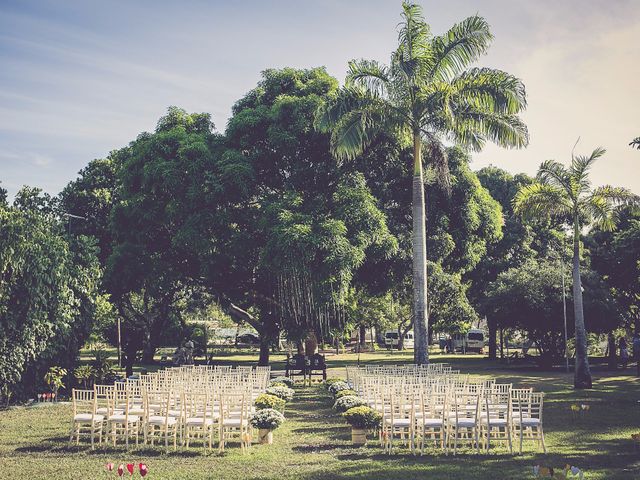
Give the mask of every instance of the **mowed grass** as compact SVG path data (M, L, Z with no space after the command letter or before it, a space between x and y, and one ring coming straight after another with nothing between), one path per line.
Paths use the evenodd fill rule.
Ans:
M275 434L275 443L270 446L253 446L248 454L242 455L234 444L224 454L206 453L199 447L167 453L163 449L133 448L128 452L123 448L102 447L92 451L86 446L77 447L68 445L70 405L13 408L0 412L0 468L11 479L92 479L105 477L104 467L106 463L146 462L150 467L150 479L214 479L227 480L280 479L322 480L337 479L423 479L446 480L493 479L505 480L533 478L532 465L562 466L566 463L578 466L586 472L585 479L640 479L640 453L629 440L631 433L640 432L640 384L629 369L626 375L597 372L593 390L576 392L571 388L571 376L564 373L507 368L477 356L434 356L433 361L445 361L475 377L495 377L501 382L512 382L518 386L532 386L547 393L544 416L548 453L543 455L530 444L523 455L509 455L505 448L492 449L492 453L477 455L467 450L455 457L429 449L424 456L415 456L400 446L391 456L385 455L373 439L363 449L350 446L350 430L331 408L332 400L321 386L297 387L296 399L287 406L287 421ZM360 363L402 363L410 360L410 353L379 352L360 356ZM344 365L357 363L357 354L347 354L330 357L330 376L344 376ZM236 364L250 364L256 357L245 353L226 355L221 361ZM583 416L574 418L569 407L573 404L589 404L591 409ZM281 367L281 358L277 358L275 369Z

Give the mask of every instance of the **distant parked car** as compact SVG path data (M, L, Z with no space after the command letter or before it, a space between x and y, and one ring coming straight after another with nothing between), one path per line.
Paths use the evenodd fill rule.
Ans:
M251 334L247 333L249 334L245 334L238 336L238 344L241 345L248 345L252 346L260 344L260 340L258 336Z
M396 330L389 330L385 332L384 340L386 348L397 348L399 345L400 333ZM404 336L403 347L407 349L411 349L414 348L414 335L413 331L408 331Z

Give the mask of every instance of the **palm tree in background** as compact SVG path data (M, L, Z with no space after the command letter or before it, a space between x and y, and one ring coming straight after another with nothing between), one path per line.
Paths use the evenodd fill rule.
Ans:
M606 230L612 230L615 226L618 211L617 206L638 204L639 198L628 190L620 187L604 186L592 189L589 179L589 171L597 159L603 156L606 151L602 148L597 148L588 156L577 156L572 153L571 164L568 168L553 159L542 163L537 174L536 182L521 188L514 198L514 211L526 218L551 215L566 220L573 232L572 278L575 325L576 362L573 386L577 389L592 388L592 380L588 360L588 348L584 318L580 266L580 235L583 227L597 225Z
M525 88L519 79L503 71L486 68L466 68L488 50L492 37L488 24L482 17L472 16L455 25L442 36L432 35L419 6L405 1L399 28L399 45L392 54L389 66L367 60L350 61L345 85L334 99L321 108L316 119L316 127L321 131L330 132L332 153L340 159L352 159L361 153L381 130L392 132L408 145L412 144L414 161L413 178L413 312L415 343L415 363L428 363L428 337L424 177L422 155L444 185L448 186L448 169L443 140L477 151L489 140L503 147L522 147L528 144L527 128L517 115L526 107Z

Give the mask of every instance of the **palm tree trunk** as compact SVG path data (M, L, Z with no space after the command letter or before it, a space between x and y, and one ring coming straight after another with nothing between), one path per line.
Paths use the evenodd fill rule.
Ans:
M592 380L588 360L587 339L584 321L583 300L581 283L580 264L580 229L577 217L574 222L573 257L573 265L572 269L575 327L575 336L576 350L574 384L574 388L579 389L592 388Z
M412 206L413 226L412 244L413 248L413 286L414 300L413 317L415 345L414 350L414 363L419 364L428 364L428 330L427 297L426 252L425 201L423 171L421 157L421 140L419 132L414 132L414 164L413 187L413 202Z

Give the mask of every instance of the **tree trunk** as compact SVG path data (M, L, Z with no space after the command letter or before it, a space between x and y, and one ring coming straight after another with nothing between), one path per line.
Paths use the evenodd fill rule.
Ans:
M613 333L609 333L608 338L608 369L611 371L615 371L617 368L616 345L615 338Z
M359 327L359 337L360 345L363 347L367 346L366 345L366 326L363 324L362 323Z
M576 348L574 388L581 389L592 388L592 380L588 360L588 355L586 331L584 323L583 300L581 283L580 264L580 229L577 217L574 222L573 269L572 267L573 287L574 313L575 321L575 340Z
M488 334L488 341L489 359L495 360L497 357L497 322L493 319L487 318Z
M155 345L154 345L152 336L148 329L151 327L147 327L145 333L143 345L143 351L141 361L144 364L150 364L154 363L154 357L156 349ZM152 325L152 322L148 322L147 325Z
M413 133L414 153L413 196L412 201L413 231L412 237L413 257L413 297L414 348L414 363L419 364L428 364L428 330L426 252L426 224L425 201L423 171L421 157L421 140L419 131Z
M262 335L260 337L260 350L258 364L260 366L268 366L270 358L270 344L269 340L266 336Z

